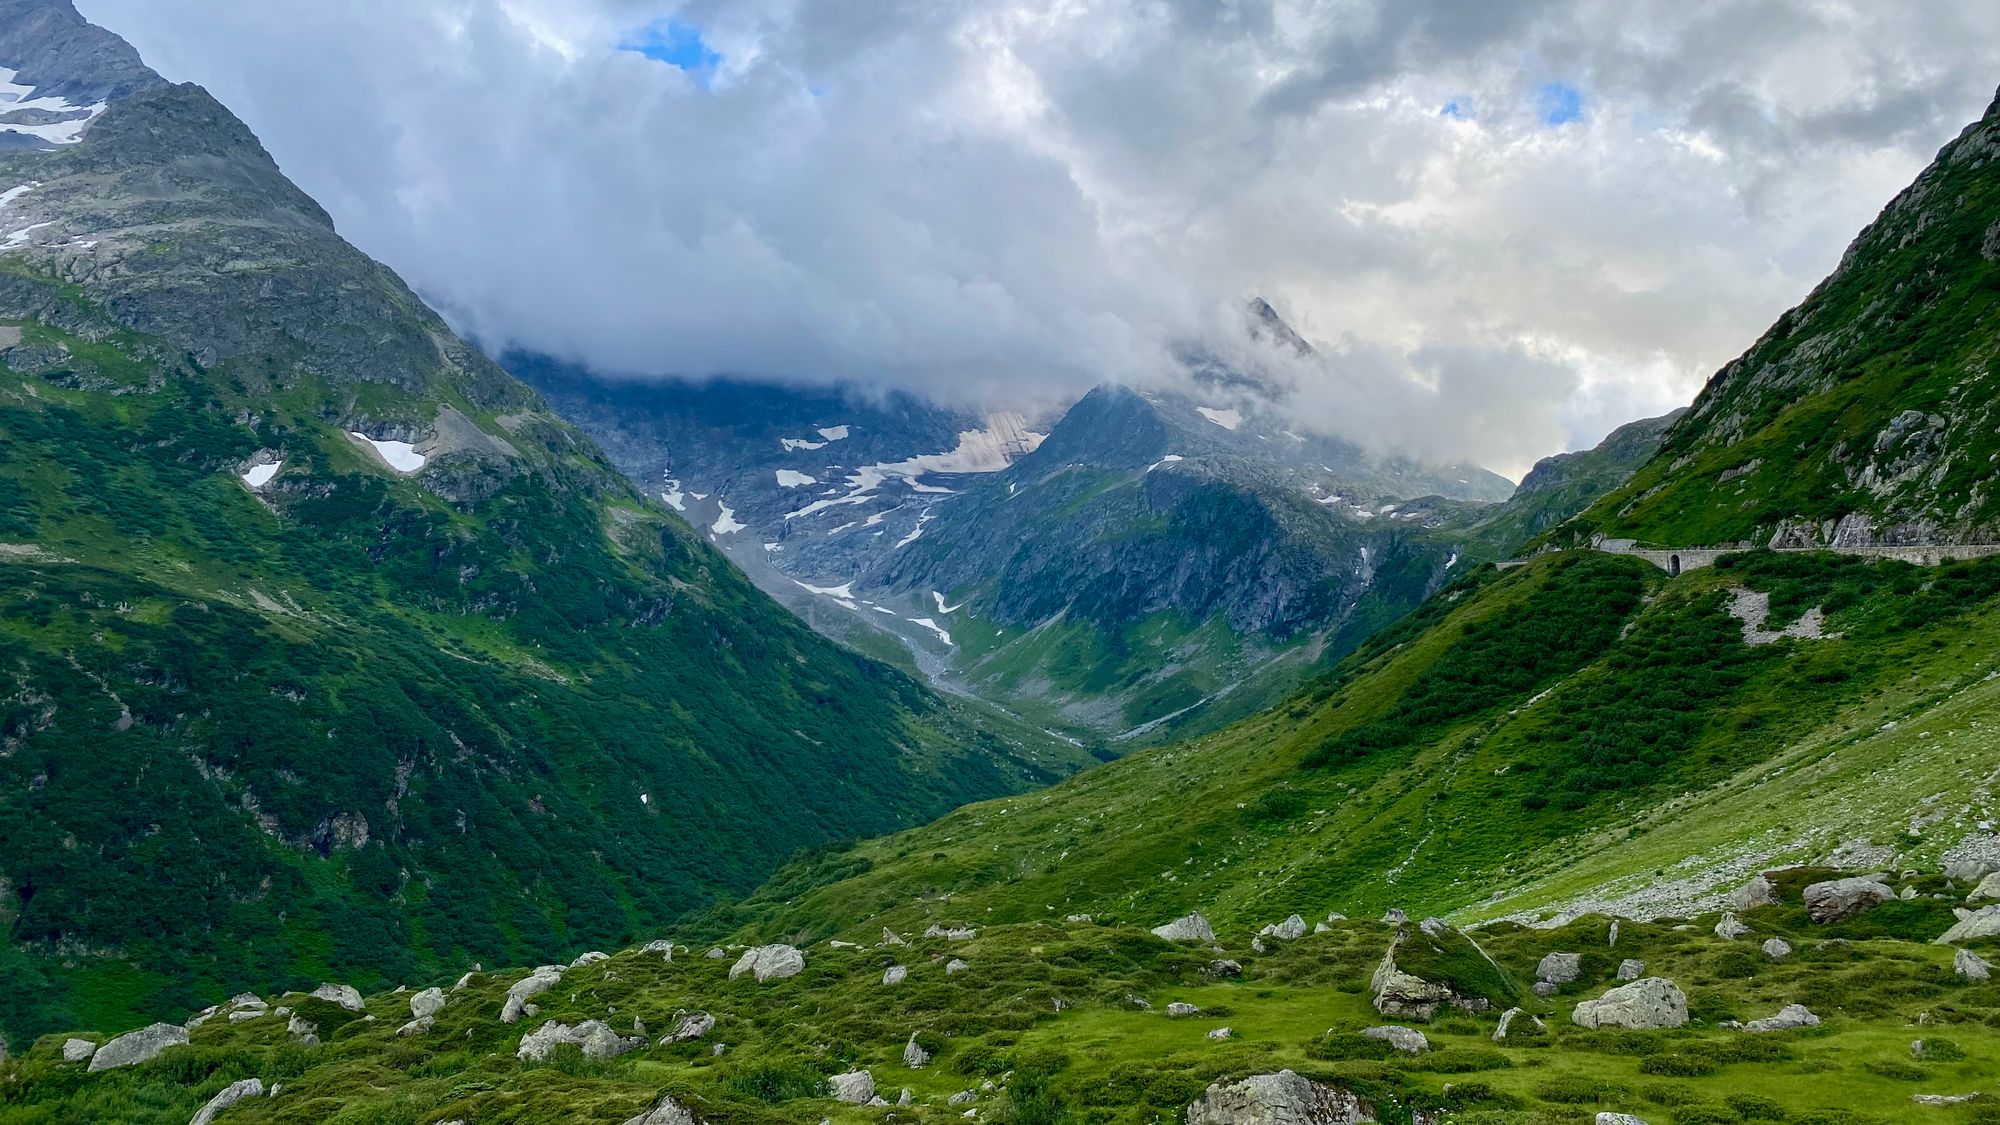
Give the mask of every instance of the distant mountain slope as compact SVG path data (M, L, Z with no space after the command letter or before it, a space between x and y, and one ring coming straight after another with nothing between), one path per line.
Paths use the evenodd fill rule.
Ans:
M1592 449L1554 455L1537 463L1507 501L1477 514L1471 522L1471 531L1485 547L1508 555L1590 507L1598 499L1622 486L1657 453L1670 429L1687 412L1684 408L1660 417L1632 422L1618 428Z
M541 959L622 938L756 882L798 849L918 821L964 801L1054 779L1084 756L1029 730L989 733L906 677L823 640L768 600L667 508L641 496L531 391L455 337L395 276L342 241L323 211L287 181L244 126L198 87L165 84L61 0L0 7L0 61L41 98L93 99L73 141L12 144L0 153L0 882L0 1028L14 1036L80 1018L121 1023L239 988L307 983L330 972L382 983L482 960Z
M1718 372L1670 435L1659 458L1591 511L1585 530L1677 546L1742 542L1789 544L2000 540L2000 497L1994 488L1994 458L2000 454L2000 193L2000 102L1941 151L1935 162L1852 243L1835 272L1740 358Z

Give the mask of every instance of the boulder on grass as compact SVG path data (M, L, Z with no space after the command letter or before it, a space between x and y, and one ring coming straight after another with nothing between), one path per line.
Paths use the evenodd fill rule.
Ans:
M1274 1074L1256 1075L1235 1083L1213 1083L1201 1098L1188 1106L1185 1117L1186 1125L1348 1125L1373 1119L1372 1108L1353 1093L1309 1080L1288 1069Z
M744 952L727 974L731 981L749 973L759 983L796 976L804 970L806 963L804 954L794 946L783 944L771 944L752 948Z
M1803 898L1810 917L1817 923L1829 923L1855 916L1879 904L1896 898L1895 891L1873 878L1854 877L1815 883L1805 888Z
M1682 1027L1688 1019L1686 996L1670 979L1646 978L1611 989L1598 998L1581 1002L1573 1009L1572 1022L1586 1028L1616 1027L1637 1030L1656 1030Z
M1196 941L1213 944L1215 938L1213 929L1205 918L1197 912L1192 912L1169 923L1153 928L1152 933L1170 942Z
M155 1024L115 1037L98 1048L90 1058L88 1071L92 1073L149 1062L156 1058L168 1047L188 1044L191 1035L184 1026L162 1023Z

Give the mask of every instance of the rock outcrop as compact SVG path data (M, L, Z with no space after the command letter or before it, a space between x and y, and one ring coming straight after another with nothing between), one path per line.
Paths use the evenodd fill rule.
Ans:
M87 1061L96 1053L97 1045L87 1040L72 1037L65 1040L61 1048L63 1061L67 1063L75 1063Z
M1775 905L1781 903L1781 896L1775 884L1760 874L1727 896L1726 903L1733 911L1745 911L1764 906Z
M409 1005L413 1019L421 1019L434 1016L446 1006L446 996L440 988L431 987L413 994L410 998Z
M1584 1028L1616 1027L1637 1030L1677 1029L1685 1024L1688 1017L1686 996L1674 983L1664 978L1646 978L1611 989L1598 998L1580 1003L1573 1009L1572 1022Z
M871 1072L863 1069L832 1076L828 1080L828 1092L830 1097L845 1104L866 1105L877 1097Z
M1725 913L1714 929L1715 935L1726 940L1732 940L1753 933L1752 928L1745 924L1732 913Z
M804 954L794 946L783 944L770 944L746 950L728 972L728 978L732 980L749 973L758 983L791 977L803 971L806 963Z
M700 1118L675 1098L670 1096L665 1098L652 1109L626 1121L622 1125L704 1125Z
M1810 916L1814 922L1827 923L1851 917L1896 897L1894 891L1874 878L1854 877L1815 883L1805 888L1802 896Z
M505 998L500 1018L503 1023L512 1023L531 1013L530 999L551 988L561 980L564 970L562 966L544 965L536 969L527 977L510 986Z
M188 1044L191 1035L185 1027L164 1023L155 1024L115 1037L98 1048L90 1058L88 1071L94 1073L100 1071L150 1062L169 1047Z
M1364 1037L1388 1042L1394 1049L1408 1054L1415 1055L1427 1053L1430 1048L1427 1038L1422 1032L1411 1028L1395 1025L1365 1028L1361 1033Z
M550 1020L537 1030L524 1036L517 1050L517 1057L523 1061L546 1062L558 1047L566 1044L578 1046L585 1058L598 1060L614 1058L647 1045L643 1037L624 1038L602 1021L590 1020L571 1026Z
M1303 937L1308 931L1307 925L1299 915L1293 914L1281 922L1265 926L1258 936L1267 936L1289 941Z
M1273 1074L1253 1076L1236 1083L1217 1083L1210 1086L1202 1097L1188 1106L1185 1125L1353 1125L1373 1119L1372 1108L1354 1094L1304 1078L1289 1069Z
M1552 952L1542 958L1537 969L1537 979L1560 986L1577 980L1581 972L1581 955L1576 953Z
M1168 923L1154 928L1150 931L1162 939L1173 942L1191 941L1213 943L1215 939L1213 929L1206 919L1196 911Z
M357 989L350 985L323 983L309 994L313 997L333 1003L349 1011L360 1012L365 1009L363 998Z
M699 1039L709 1034L717 1026L717 1020L713 1015L705 1011L677 1013L674 1025L662 1040L662 1045Z
M908 971L906 967L901 965L892 965L883 972L882 981L883 985L895 985L900 984L907 979Z
M1639 979L1643 974L1645 967L1645 963L1637 959L1624 959L1616 971L1616 979L1627 982Z
M1790 956L1793 952L1793 947L1782 938L1772 937L1763 942L1761 948L1764 954L1772 960L1782 960Z
M2000 905L1992 905L1973 911L1960 912L1958 922L1935 941L1939 944L1951 944L1996 936L2000 936Z
M1975 982L1984 982L1991 978L1992 966L1977 954L1965 949L1960 949L1955 952L1953 968L1955 974Z
M905 1045L902 1058L905 1066L911 1069L921 1069L929 1064L933 1055L919 1044L915 1033L912 1033Z
M1820 1018L1804 1006L1797 1004L1790 1004L1781 1009L1776 1015L1748 1022L1742 1025L1742 1030L1752 1032L1768 1032L1820 1026Z
M190 1121L189 1125L211 1125L218 1114L246 1099L263 1096L266 1090L262 1079L254 1077L234 1082L219 1092L204 1105Z

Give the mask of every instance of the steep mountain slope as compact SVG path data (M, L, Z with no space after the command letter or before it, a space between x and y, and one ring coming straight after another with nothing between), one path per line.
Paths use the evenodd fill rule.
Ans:
M0 640L0 1000L7 1033L171 1011L213 991L294 983L336 970L370 983L482 958L518 960L611 941L752 884L798 848L891 828L1068 771L1082 755L1030 732L990 733L904 677L821 639L761 595L676 516L641 496L529 390L455 337L395 276L343 242L324 213L287 181L244 126L197 87L165 84L62 0L10 1L0 12L0 61L38 104L67 100L83 109L29 113L34 128L63 116L74 138L29 137L0 151Z
M1636 421L1620 427L1592 449L1555 455L1538 462L1507 501L1474 514L1468 529L1481 545L1504 555L1512 553L1589 508L1597 500L1624 485L1655 456L1673 425L1686 414L1685 408L1657 418Z
M1936 161L1852 243L1835 272L1740 358L1717 373L1667 440L1663 456L1595 508L1582 530L1670 545L1985 542L2000 538L2000 496L1995 496L1993 462L2000 448L2000 233L2000 103L1941 151Z

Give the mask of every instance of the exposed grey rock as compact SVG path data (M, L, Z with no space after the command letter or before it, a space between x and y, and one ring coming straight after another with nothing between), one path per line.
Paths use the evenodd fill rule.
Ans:
M1896 896L1889 887L1872 878L1854 877L1815 883L1805 888L1803 896L1809 915L1815 922L1826 923L1851 917L1883 902L1889 901Z
M318 1046L317 1025L294 1013L288 1021L287 1033L290 1039L303 1046Z
M217 1115L227 1109L248 1098L264 1096L265 1086L261 1079L253 1077L235 1082L219 1092L205 1104L190 1121L190 1125L211 1125Z
M1910 1098L1916 1104L1933 1107L1948 1107L1967 1103L1981 1097L1981 1093L1977 1091L1956 1095L1914 1094Z
M1254 953L1263 954L1267 952L1266 946L1264 944L1261 937L1253 937L1251 943L1251 947Z
M463 974L454 985L452 989L454 993L464 990L470 983L480 975L480 971L476 968Z
M900 1107L907 1107L912 1105L914 1101L914 1091L909 1087L902 1088L895 1104Z
M701 1038L709 1034L717 1025L716 1017L705 1011L677 1013L674 1025L663 1039L662 1044L677 1043Z
M1065 922L1074 924L1093 922L1093 915L1085 913L1066 915Z
M1386 1041L1396 1050L1413 1055L1427 1053L1430 1047L1427 1038L1421 1031L1397 1025L1387 1025L1367 1028L1361 1033L1364 1037Z
M857 949L861 947L857 944L838 939L828 940L827 946L832 949Z
M1295 940L1304 936L1308 932L1306 922L1298 915L1294 913L1281 922L1267 926L1260 932L1260 936L1269 936L1288 941Z
M1624 1113L1601 1111L1595 1117L1595 1125L1648 1125L1645 1120L1634 1115Z
M1975 902L2000 899L2000 871L1996 871L1985 876L1967 897L1968 901Z
M1554 996L1561 988L1554 983L1544 980L1538 980L1531 985L1531 990L1534 995L1542 997Z
M1166 1013L1169 1017L1176 1018L1189 1017L1199 1014L1201 1010L1198 1006L1183 1002L1172 1002L1167 1005Z
M951 1095L947 1100L947 1104L953 1106L968 1104L977 1100L978 1095L975 1091L968 1089Z
M1763 906L1780 904L1781 897L1775 884L1760 874L1727 896L1725 903L1734 910L1745 911Z
M932 1058L931 1052L926 1051L918 1042L914 1031L906 1043L902 1058L905 1066L911 1069L920 1069L929 1064Z
M726 953L721 947L714 947L705 952L704 958L709 959L722 959L726 958Z
M1714 931L1717 936L1726 940L1733 940L1749 934L1753 932L1751 928L1742 922L1732 913L1725 913L1715 927Z
M1742 1030L1753 1032L1767 1032L1819 1026L1821 1020L1803 1005L1791 1004L1781 1009L1776 1015L1751 1021L1743 1025Z
M1936 940L1937 944L1948 944L1996 936L2000 936L2000 903L1961 914L1958 922Z
M1578 1003L1572 1014L1573 1023L1586 1028L1618 1027L1639 1030L1678 1028L1687 1022L1687 1007L1685 995L1674 983L1664 978L1646 978L1608 990L1599 998Z
M588 1020L573 1026L549 1020L540 1028L524 1036L517 1050L517 1058L525 1061L546 1062L558 1046L569 1044L577 1046L586 1058L602 1060L617 1057L646 1045L644 1039L621 1037L609 1026L598 1020Z
M901 965L893 965L884 971L882 981L883 985L897 985L907 979L908 971L906 967Z
M828 1081L829 1096L846 1104L865 1105L877 1096L871 1072L863 1069L832 1076Z
M622 1125L703 1125L702 1121L697 1117L683 1104L670 1096L662 1099L660 1103L652 1109L626 1121Z
M1206 919L1196 911L1151 930L1153 934L1171 942L1193 941L1213 943L1215 938L1212 928Z
M1929 1041L1923 1039L1919 1039L1912 1042L1910 1046L1912 1057L1919 1060L1926 1060L1934 1057Z
M641 952L646 954L661 953L666 961L671 962L674 944L670 939L655 939L642 947Z
M1790 956L1793 952L1793 947L1782 938L1772 937L1762 943L1762 950L1766 956L1773 960L1782 960Z
M1874 870L1892 866L1897 856L1896 849L1886 845L1877 845L1864 837L1846 840L1825 859L1825 866L1846 869L1865 869Z
M1520 1016L1527 1015L1538 1029L1546 1032L1546 1025L1539 1016L1529 1015L1523 1008L1515 1007L1503 1012L1492 1038L1495 1043L1504 1042L1510 1035L1513 1025Z
M72 1037L65 1040L62 1046L62 1058L65 1063L73 1063L82 1062L90 1059L97 1049L96 1044L84 1039Z
M1206 1034L1206 1038L1210 1040L1227 1040L1234 1037L1233 1029L1229 1027L1222 1027L1210 1031Z
M435 1015L425 1015L416 1018L404 1024L399 1028L397 1033L399 1037L411 1037L428 1033L435 1025Z
M1240 977L1244 971L1240 962L1230 959L1217 959L1209 962L1205 968L1204 975L1212 978L1233 977Z
M1614 918L1609 927L1607 943L1607 947L1615 947L1619 939L1620 933L1620 920Z
M1375 993L1374 1006L1384 1016L1429 1022L1439 1007L1452 999L1453 993L1448 986L1429 982L1399 969L1394 965L1392 948L1379 965L1370 984Z
M1253 1076L1237 1083L1211 1085L1200 1099L1191 1104L1186 1111L1186 1125L1352 1125L1373 1119L1372 1109L1354 1094L1304 1078L1289 1069L1273 1074Z
M98 1048L89 1060L88 1071L93 1073L104 1070L140 1064L151 1061L170 1046L188 1044L191 1035L185 1027L164 1023L155 1024L115 1037Z
M1544 956L1538 965L1537 979L1559 985L1570 983L1579 978L1581 970L1581 955L1576 953L1553 952Z
M925 938L943 938L947 940L956 941L970 940L976 937L976 930L969 927L948 928L934 924L927 928L924 934Z
M433 1016L446 1006L446 998L441 988L431 987L416 993L410 997L409 1005L413 1018Z
M945 970L947 975L955 975L969 970L971 967L968 963L960 959L953 958L946 965Z
M569 968L577 968L610 960L609 954L599 951L590 951L579 955L570 964Z
M1943 854L1943 873L1950 879L1967 884L1976 883L1987 875L2000 870L2000 835L1982 832L1968 835Z
M1408 913L1400 908L1390 908L1383 916L1381 920L1384 924L1399 925L1407 924L1408 919Z
M1451 929L1450 925L1440 918L1432 916L1424 918L1419 924L1419 929L1422 933L1435 937L1444 937Z
M347 1010L355 1012L363 1011L365 1007L363 999L358 990L348 984L321 984L311 992L310 996L333 1003Z
M887 946L902 946L908 944L905 940L889 928L883 927L881 938L881 944Z
M728 977L732 980L750 973L759 982L792 977L803 971L806 963L804 954L794 946L783 944L771 944L748 949L729 970Z
M1956 974L1969 980L1982 982L1990 979L1992 966L1978 955L1968 950L1960 949L1955 952L1953 968Z
M1624 959L1620 964L1616 973L1616 979L1623 981L1631 981L1639 979L1644 971L1645 965L1643 961L1635 959Z
M527 977L510 986L505 998L500 1018L504 1024L516 1022L528 1013L530 999L550 989L561 980L564 970L561 966L545 965L537 968Z

